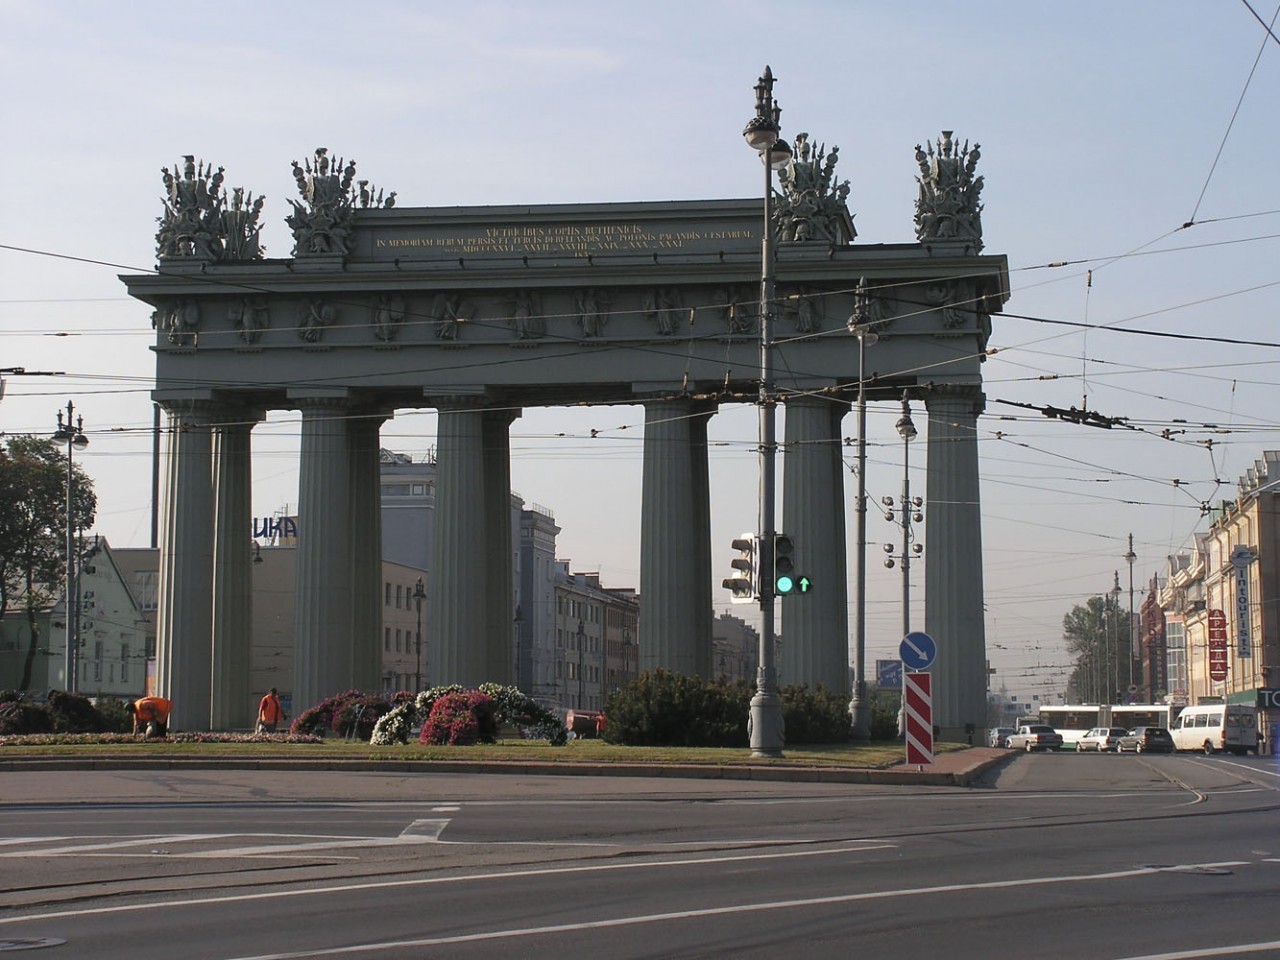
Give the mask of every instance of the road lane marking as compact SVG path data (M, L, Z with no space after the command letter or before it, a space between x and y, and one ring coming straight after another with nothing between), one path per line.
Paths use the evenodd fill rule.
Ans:
M1268 952L1280 948L1280 940L1276 941L1263 942L1187 950L1121 958L1117 960L1195 960L1195 958L1212 958L1243 955L1250 953Z
M892 843L869 844L864 841L854 841L858 846L844 845L832 849L792 851L639 862L596 864L568 867L548 867L506 871L495 871L476 874L376 881L346 884L185 899L177 899L45 912L23 916L0 916L0 926L44 920L139 912L161 909L268 900L382 889L421 887L477 881L519 879L544 876L595 873L652 868L683 868L688 866L849 854L897 847Z
M0 857L9 858L26 858L34 855L45 856L73 856L88 852L117 849L147 845L187 842L214 839L225 836L221 834L177 834L173 835L155 835L135 837L100 843L81 844L39 849L35 851L8 851L0 853ZM37 842L43 842L50 839L63 840L73 838L31 838Z
M1136 869L1075 876L1052 876L889 890L780 901L757 902L710 908L614 918L594 921L490 931L480 933L386 941L346 946L227 958L225 960L294 960L396 949L440 946L594 930L777 910L797 909L890 899L907 896L924 896L981 890L1083 882L1127 879L1149 875L1170 869L1170 867ZM1222 863L1182 865L1173 869L1185 869L1244 865L1249 861L1231 861ZM1159 955L1172 960L1182 957L1215 956L1214 951ZM1131 960L1158 960L1154 957Z
M447 819L419 819L414 821L400 833L399 839L418 842L426 840L437 841L440 834L451 821Z

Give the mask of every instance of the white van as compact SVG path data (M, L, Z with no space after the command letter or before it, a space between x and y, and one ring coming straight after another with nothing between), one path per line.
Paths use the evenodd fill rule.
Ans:
M1185 708L1173 722L1170 728L1176 751L1202 750L1208 755L1220 750L1238 754L1257 750L1256 710L1252 706L1237 704L1205 704Z

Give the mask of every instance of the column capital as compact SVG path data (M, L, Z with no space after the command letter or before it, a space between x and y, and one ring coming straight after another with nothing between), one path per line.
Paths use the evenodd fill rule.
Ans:
M927 408L931 406L933 402L970 402L973 406L973 412L975 416L981 414L985 409L986 398L979 384L949 383L930 383L918 391L923 397Z
M158 401L162 407L171 417L187 421L192 421L207 425L218 417L219 413L224 409L223 405L212 399L175 398Z

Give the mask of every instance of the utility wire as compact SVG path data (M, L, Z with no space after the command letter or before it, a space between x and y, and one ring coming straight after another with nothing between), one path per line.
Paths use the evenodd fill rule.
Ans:
M1181 230L1196 224L1195 218L1215 171L1225 146L1266 46L1267 39L1276 39L1271 27L1280 13L1280 7L1278 7L1270 25L1262 21L1247 0L1242 0L1247 9L1263 26L1267 33L1261 44L1217 151L1190 218L1183 224Z

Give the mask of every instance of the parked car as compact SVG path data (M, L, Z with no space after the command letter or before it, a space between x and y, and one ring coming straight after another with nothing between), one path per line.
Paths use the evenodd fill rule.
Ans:
M1024 749L1027 753L1039 750L1054 751L1060 749L1064 740L1051 726L1040 724L1021 726L1006 739L1006 746L1012 749Z
M1006 742L1009 736L1015 733L1015 728L998 727L989 729L988 738L988 747L1003 747L1007 746Z
M1078 740L1076 748L1078 752L1092 751L1101 752L1116 751L1119 741L1128 733L1124 727L1094 727Z
M1129 752L1141 753L1146 752L1163 752L1170 753L1174 752L1174 741L1168 729L1159 727L1137 727L1127 732L1119 741L1116 748L1118 753Z

